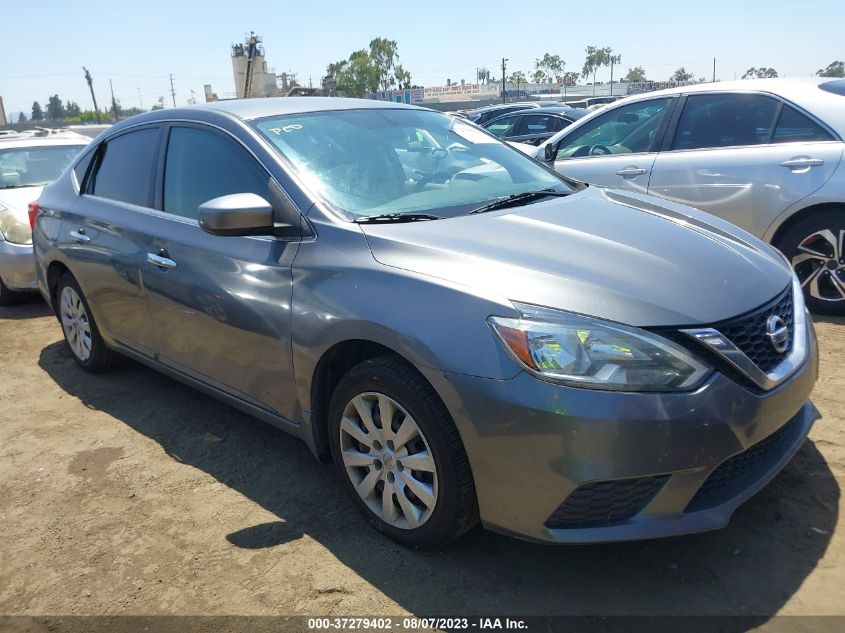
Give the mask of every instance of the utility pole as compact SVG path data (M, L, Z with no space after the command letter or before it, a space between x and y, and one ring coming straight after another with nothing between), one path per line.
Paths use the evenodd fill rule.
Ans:
M141 90L139 85L137 88L137 89L139 101L139 108L143 110L143 106L141 96Z
M713 61L713 69L712 80L715 84L716 78L716 58L714 58Z
M506 62L509 60L506 58L502 58L502 103L506 103Z
M94 106L95 114L98 125L100 122L100 117L95 95L93 88L93 81L90 73L86 67L82 66L85 74L85 78L88 84Z
M118 120L118 114L117 103L114 95L113 86L111 78L109 79L111 96L112 105L112 109L114 118L116 124Z
M621 61L621 55L610 55L610 96L614 95L613 94L613 74L614 64L619 64Z
M173 75L172 73L169 75L170 79L171 91L173 106L176 107L175 95L175 91L173 81Z

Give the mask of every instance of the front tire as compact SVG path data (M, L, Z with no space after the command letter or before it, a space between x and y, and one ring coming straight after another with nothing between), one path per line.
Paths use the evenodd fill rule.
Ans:
M457 430L445 406L425 379L406 363L392 357L381 357L366 361L352 368L339 382L332 396L329 411L329 442L334 462L347 490L371 524L378 530L401 544L418 547L439 547L457 538L477 523L478 515L474 484L468 460Z
M79 284L70 273L65 273L60 280L56 290L57 312L68 347L74 359L81 368L92 373L99 373L111 369L118 361L119 355L107 347L100 334Z
M832 209L815 213L800 221L788 229L777 246L789 259L804 289L807 308L814 313L836 315L845 315L845 210L836 210Z

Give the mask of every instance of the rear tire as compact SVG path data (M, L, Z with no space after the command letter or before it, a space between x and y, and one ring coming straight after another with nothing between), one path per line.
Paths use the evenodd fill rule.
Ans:
M56 291L56 310L65 336L65 340L74 359L80 367L89 372L96 373L107 371L117 364L120 357L117 353L107 347L100 334L87 302L77 281L70 273L65 273L59 281Z
M360 363L345 374L336 387L331 399L328 424L330 449L338 472L349 494L371 524L378 530L401 544L416 547L439 547L457 538L478 523L478 512L474 484L468 459L456 427L446 407L425 379L406 363L392 357L380 357ZM382 415L391 417L382 421Z
M831 209L817 212L797 222L786 231L776 246L787 256L804 288L805 299L808 309L814 313L834 315L845 315L845 209Z

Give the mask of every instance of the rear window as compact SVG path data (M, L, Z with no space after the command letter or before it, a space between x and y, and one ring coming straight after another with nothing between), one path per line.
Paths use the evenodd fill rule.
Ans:
M830 134L815 122L794 108L788 105L784 105L773 135L773 142L797 142L828 141L833 140Z
M819 88L828 92L842 96L845 96L845 78L837 80L826 82L819 85Z
M19 147L4 149L0 148L0 188L12 188L45 185L57 179L85 146L81 145L70 145L68 146L53 146Z

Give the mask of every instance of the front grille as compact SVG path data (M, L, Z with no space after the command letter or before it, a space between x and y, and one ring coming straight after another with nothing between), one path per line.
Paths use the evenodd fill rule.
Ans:
M550 515L545 524L547 528L575 528L607 526L625 521L640 512L656 495L668 479L670 475L662 475L632 479L614 480L588 483L580 486Z
M787 289L784 293L764 306L749 314L712 326L727 338L765 373L770 372L787 357L792 348L794 335L793 300L791 289ZM777 352L766 334L767 319L773 315L777 315L781 317L788 328L790 337L787 349L783 352Z
M684 512L693 512L717 506L735 497L759 480L788 450L795 442L801 430L801 419L794 419L766 438L725 461L714 470L687 506Z

